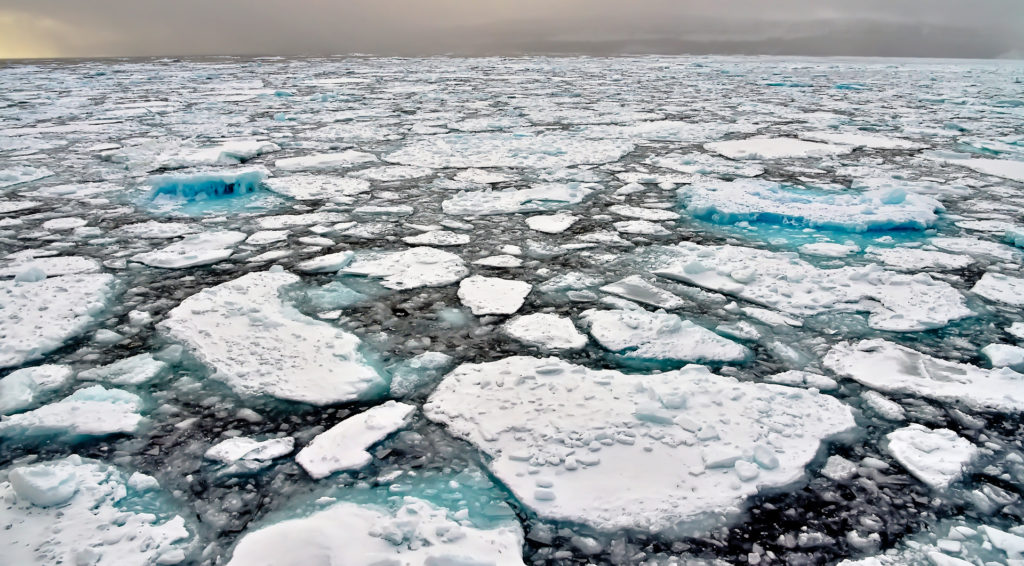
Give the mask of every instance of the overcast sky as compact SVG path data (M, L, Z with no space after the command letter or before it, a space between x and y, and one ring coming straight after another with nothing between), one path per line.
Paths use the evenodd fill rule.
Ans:
M0 57L54 57L247 54L272 55L366 53L413 55L455 54L707 52L792 54L992 57L1024 54L1024 0L303 0L0 0Z

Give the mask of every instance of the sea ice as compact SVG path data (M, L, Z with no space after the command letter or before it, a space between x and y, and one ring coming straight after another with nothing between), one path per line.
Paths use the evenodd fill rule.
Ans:
M526 222L529 228L539 232L551 234L558 234L563 232L572 226L579 218L566 213L557 213L550 215L537 215L527 218Z
M286 456L294 450L294 439L290 437L281 437L258 441L252 438L242 437L233 437L220 442L207 450L204 454L204 458L218 462L226 467L221 472L226 475L240 475L256 472L270 465L273 460Z
M704 148L709 151L713 151L731 159L773 159L819 157L828 157L847 154L854 149L850 146L825 144L789 138L758 138L753 138L715 142L705 144Z
M114 363L81 371L77 376L79 380L98 381L118 385L139 385L151 382L163 376L169 371L169 367L165 362L155 359L152 354L145 353L120 360Z
M405 243L412 245L445 246L456 246L468 244L471 240L471 235L443 230L431 230L415 236L409 236L402 239Z
M449 370L453 362L452 356L439 352L424 352L392 368L391 375L390 394L394 397L405 397L416 393L419 389L432 383L439 379L441 375Z
M974 259L967 255L905 247L886 248L875 246L869 246L865 251L866 256L887 266L902 271L918 271L926 269L955 270L964 268L974 263Z
M277 169L288 171L295 171L342 168L347 168L364 163L378 161L375 156L368 153L351 150L343 151L343 152L302 156L277 160L274 165Z
M470 273L462 259L456 254L430 247L415 247L410 249L398 251L359 253L353 263L339 272L343 274L383 278L381 284L387 288L397 290L411 289L421 287L441 287L460 281Z
M997 273L989 272L984 274L971 290L973 293L992 301L1015 306L1024 306L1024 279L1012 277Z
M383 392L387 384L378 372L360 353L361 341L352 334L304 316L280 298L282 289L299 281L298 276L281 271L251 273L229 282L205 289L187 299L171 311L160 325L173 338L185 344L199 360L213 371L212 377L224 382L241 395L267 395L281 399L319 405L327 405L369 398Z
M152 176L146 182L152 189L151 199L158 204L173 200L194 201L241 195L256 192L262 182L269 174L266 169L258 166L238 169L214 169L183 173L174 173Z
M832 397L789 387L742 382L710 373L705 367L695 366L649 375L631 375L612 370L593 370L554 358L513 357L494 362L462 365L445 377L423 408L426 415L484 452L489 469L529 508L542 518L584 524L602 531L625 529L654 532L702 532L726 515L734 515L745 499L763 489L792 485L804 478L805 466L817 455L822 441L856 426L850 409Z
M271 142L252 139L242 139L228 141L186 152L163 159L160 164L163 168L172 169L200 166L225 165L237 165L261 155L278 151L282 148Z
M726 175L744 177L755 177L764 173L764 168L756 164L737 162L717 156L697 152L684 155L675 153L648 159L648 163L655 166L689 174L716 175Z
M370 183L363 179L358 179L325 175L317 175L301 174L284 177L275 177L264 181L264 186L275 193L298 200L309 200L328 199L339 196L350 196L370 191Z
M582 164L600 164L614 162L634 149L633 143L619 139L604 139L590 140L560 133L539 133L511 133L448 134L417 139L384 158L389 162L401 164L434 168L519 167L550 169Z
M949 284L924 274L907 275L881 269L874 265L833 269L820 269L799 259L796 254L733 246L705 246L684 242L672 247L658 247L652 271L657 275L713 290L791 315L806 316L828 312L869 311L868 324L878 330L909 332L942 327L948 323L975 314L965 306L964 297Z
M962 475L966 466L978 455L978 449L972 443L948 429L929 429L918 424L912 424L906 427L896 430L887 435L887 449L894 458L915 477L933 489L943 489Z
M339 471L354 470L364 467L372 461L373 457L367 450L407 424L416 408L415 406L393 401L388 401L345 420L317 436L296 455L296 461L313 479L321 479Z
M733 181L710 181L695 183L679 190L678 195L686 210L695 217L723 224L733 224L739 222L764 222L852 232L864 232L874 230L926 229L934 225L938 218L936 213L945 210L942 204L933 197L906 193L899 189L884 189L859 193L817 193L813 191L786 187L773 182L756 179L742 179Z
M100 264L96 259L79 256L22 257L12 258L8 256L9 263L0 267L0 278L14 277L28 269L33 268L41 270L47 277L98 272L102 269Z
M472 276L461 281L458 292L458 296L463 305L469 307L474 315L503 314L514 314L523 304L532 287L529 283L511 280L481 276Z
M83 437L99 437L122 433L134 433L146 422L140 413L143 407L142 399L134 394L118 389L107 389L99 384L76 391L64 399L27 412L7 416L0 423L0 437L19 439L32 439L40 437L58 436L73 440Z
M35 167L34 166L16 166L0 170L0 189L16 186L52 176L53 172L43 167Z
M612 310L608 311L588 310L582 316L589 326L589 332L602 347L630 359L707 363L736 363L746 361L750 356L750 351L745 347L720 336L705 328L672 314L661 312L654 313L642 310Z
M953 404L963 404L974 409L1013 412L1024 412L1024 376L1007 368L989 370L969 365L934 358L905 347L880 339L872 339L854 343L841 343L832 348L823 359L824 365L836 374L854 379L864 385L883 392L917 395Z
M916 150L927 148L928 145L904 139L868 134L861 132L845 132L817 131L801 133L800 137L807 140L845 146L862 147L877 149Z
M172 514L152 497L153 482L144 490L134 489L126 473L112 466L72 455L64 459L16 467L10 470L5 481L0 481L0 521L6 528L0 540L0 552L5 563L12 565L45 564L87 564L91 566L146 566L178 564L185 561L190 533L182 517Z
M67 366L46 364L17 370L0 379L0 415L7 415L27 409L36 403L38 396L61 387L71 378L73 371Z
M136 254L131 260L151 266L166 269L181 269L212 264L229 258L234 252L234 246L246 239L247 235L243 232L231 231L209 231L185 236L182 240L177 241L157 250Z
M591 184L569 183L551 183L538 185L525 189L512 189L497 191L490 190L471 192L463 192L443 201L442 208L445 213L450 215L477 216L549 211L574 205L580 203L599 186Z
M1024 371L1024 348L1017 346L1006 344L990 344L981 349L981 353L989 362L994 368L1003 367L1010 367L1019 371Z
M306 566L319 565L376 566L523 566L522 551L524 540L521 527L516 522L509 522L492 529L475 528L449 517L448 511L422 499L406 496L395 509L347 502L340 502L304 518L286 520L246 534L239 541L227 566Z
M685 303L677 296L665 290L650 284L638 275L632 275L614 283L601 287L600 291L659 308L671 310L682 307Z
M608 212L629 218L651 221L662 221L675 220L679 218L679 214L673 211L617 204L608 207Z
M616 231L623 234L636 235L663 236L672 235L671 231L658 224L643 220L635 220L631 221L625 221L615 222L613 225Z
M581 334L569 318L547 313L535 313L515 317L503 326L504 331L510 336L526 344L552 350L577 350L585 347L588 341L585 335Z
M349 265L355 259L355 253L351 251L341 251L316 257L312 259L301 262L295 266L295 270L305 273L335 273Z
M0 281L0 368L17 366L40 357L62 346L69 340L83 333L105 309L116 289L115 279L109 274L83 274L47 278L34 282Z

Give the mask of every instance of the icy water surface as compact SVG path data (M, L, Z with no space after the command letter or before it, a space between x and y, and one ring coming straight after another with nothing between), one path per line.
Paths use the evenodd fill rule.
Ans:
M0 68L0 545L4 565L681 564L1011 565L1024 561L1024 374L1024 64L1007 62L644 57L640 58L146 60L25 64Z

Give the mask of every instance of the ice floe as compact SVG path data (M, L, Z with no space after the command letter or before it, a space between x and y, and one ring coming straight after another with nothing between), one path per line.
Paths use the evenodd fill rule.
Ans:
M76 391L64 399L27 412L10 415L0 420L0 437L17 440L33 440L38 438L61 437L72 441L84 437L100 437L138 431L145 421L141 414L143 402L139 396L119 389L107 389L99 384Z
M714 181L696 183L679 190L679 197L687 211L695 217L719 223L762 222L855 232L875 230L922 230L933 226L938 218L937 213L945 210L942 204L933 197L906 193L899 189L884 189L859 193L827 193L817 194L813 191L787 187L768 181L753 179L743 179L730 182Z
M926 274L904 275L871 266L821 269L801 260L793 254L726 245L722 246L703 246L685 242L673 247L658 248L652 272L660 276L713 290L792 315L805 316L828 312L860 311L869 313L868 322L871 327L881 330L908 332L940 327L973 314L965 305L965 298L946 282L934 280Z
M313 479L321 479L340 471L359 469L369 464L373 458L368 449L406 425L416 409L415 406L393 401L388 401L345 420L317 436L297 454L296 461Z
M59 388L69 381L73 373L69 367L60 365L47 364L17 370L0 379L0 415L7 415L21 411L33 406L41 395Z
M397 290L410 289L421 287L439 287L458 282L468 275L469 271L462 259L457 255L446 251L424 246L399 251L359 253L353 262L340 272L345 274L366 276L382 279L381 283L384 287Z
M188 235L178 241L156 250L134 255L131 260L151 266L166 269L181 269L212 264L228 259L234 252L234 246L246 239L247 235L243 232L231 231L210 231L201 233Z
M378 161L376 157L369 153L351 150L341 152L310 155L276 160L274 164L275 168L285 171L298 171L343 168L349 168L359 164Z
M527 218L526 222L530 229L543 233L554 234L559 234L570 228L578 219L577 217L566 213L558 213L550 215L537 215Z
M286 456L294 450L294 439L290 437L280 437L259 441L252 438L242 437L233 437L220 442L208 449L204 454L205 459L217 462L225 466L222 472L226 475L237 475L253 473L265 468L271 464L273 460Z
M915 477L930 487L936 489L943 489L963 475L965 468L978 455L978 448L949 429L929 429L917 424L912 424L906 427L893 431L886 436L888 452Z
M748 349L705 328L672 314L661 312L654 313L641 310L588 310L581 315L588 325L590 333L601 346L626 358L632 359L706 363L734 363L746 361L751 356Z
M840 376L848 377L881 392L921 396L953 404L962 404L975 409L1009 412L1024 412L1024 375L1006 368L991 370L935 358L882 339L871 339L853 343L841 343L832 348L823 359L824 365Z
M424 407L424 414L486 453L488 467L525 505L542 518L574 522L605 531L624 529L657 532L702 532L736 513L746 498L764 489L791 485L803 479L805 466L814 458L824 440L855 427L851 411L836 399L808 391L780 386L738 382L696 366L650 375L630 375L611 370L592 370L553 358L513 357L490 363L462 365L446 376Z
M152 497L159 485L155 482L131 482L138 474L129 475L118 468L93 460L70 456L64 459L11 468L0 485L0 497L5 503L0 509L0 520L6 527L0 546L0 552L9 564L87 564L95 566L138 566L171 565L185 562L190 550L189 541L191 534L183 518Z
M144 353L117 361L107 365L95 367L79 372L77 378L81 380L92 381L99 381L110 384L119 385L139 385L151 382L166 375L169 370L168 364L160 360L155 359L152 354Z
M526 282L481 276L473 276L462 280L459 287L458 294L460 301L476 315L501 314L501 315L512 314L519 310L533 286Z
M404 242L411 245L444 246L458 246L468 244L471 240L471 236L467 234L454 232L443 230L431 230L415 236L410 236L403 238Z
M342 564L356 566L402 565L415 566L469 565L478 566L523 566L521 551L524 539L521 527L515 523L507 523L492 529L475 528L450 517L448 511L422 499L407 496L394 509L348 502L340 502L307 517L282 521L244 535L235 548L228 566L306 566L316 564Z
M47 278L30 282L0 281L0 351L0 367L17 366L40 357L62 346L69 340L83 333L101 315L116 291L115 278L107 274L83 274Z
M1024 279L997 273L988 272L972 287L971 292L992 301L1015 306L1024 306Z
M360 352L361 342L356 336L302 315L280 297L282 289L299 281L298 276L282 271L252 273L195 294L176 307L160 325L171 337L187 345L195 357L213 371L212 377L225 383L238 393L246 396L261 395L318 405L327 405L368 398L383 392L386 387L384 379Z
M318 175L301 174L284 177L276 177L265 180L263 184L268 189L276 193L298 200L308 200L329 199L340 196L350 196L364 193L370 190L370 183L363 179Z
M854 149L850 146L826 144L790 138L749 138L745 139L706 143L704 148L732 159L767 159L828 157L847 154Z
M442 208L447 215L478 216L549 211L571 206L581 202L598 187L591 184L567 183L552 183L538 185L525 189L512 189L497 191L485 191L463 192L443 201Z
M385 157L387 161L400 164L433 168L510 167L555 168L583 164L601 164L615 161L634 149L633 143L619 139L606 139L590 140L558 133L525 133L513 133L449 134L418 139Z
M515 317L503 326L504 331L510 336L526 344L552 350L575 350L583 348L588 342L587 337L578 331L571 319L553 314L543 313L534 313Z

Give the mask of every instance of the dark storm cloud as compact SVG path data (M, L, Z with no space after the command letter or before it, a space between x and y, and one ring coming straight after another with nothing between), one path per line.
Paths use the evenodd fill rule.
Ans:
M648 0L167 0L0 0L0 50L57 54L65 56L243 54L329 54L359 52L390 54L467 54L561 52L612 53L645 52L707 52L989 57L1024 49L1024 2L1017 0Z

